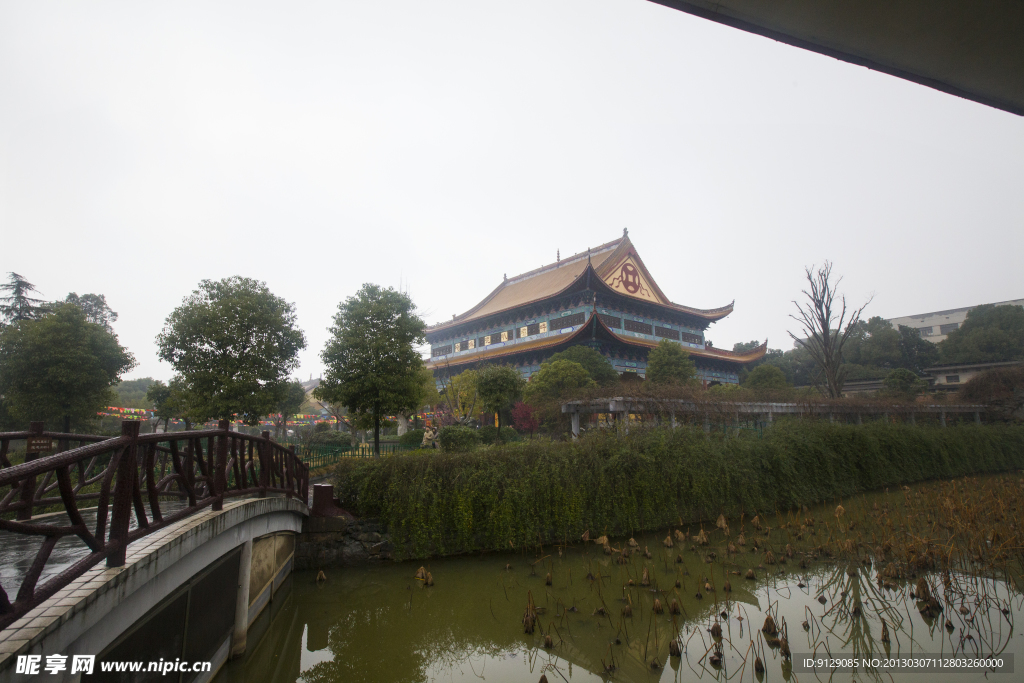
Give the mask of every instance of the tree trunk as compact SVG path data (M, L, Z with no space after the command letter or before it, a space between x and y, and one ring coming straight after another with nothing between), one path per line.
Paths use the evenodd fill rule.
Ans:
M500 410L495 413L497 420L497 426L498 430L497 433L496 440L499 444L501 441L501 417Z
M401 436L405 434L409 431L409 420L405 415L399 414L397 417L398 424L397 433L398 436Z
M380 415L376 410L374 413L374 456L378 458L380 457Z
M63 418L63 433L70 433L70 415L65 415Z

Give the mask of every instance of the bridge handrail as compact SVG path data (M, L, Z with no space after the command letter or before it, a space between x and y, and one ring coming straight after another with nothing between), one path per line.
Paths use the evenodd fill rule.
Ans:
M215 429L139 435L139 421L123 421L121 437L108 437L42 431L42 423L34 423L31 431L0 433L0 530L44 538L13 603L0 586L0 630L10 624L102 560L112 567L125 565L128 544L207 507L220 511L226 498L273 493L308 500L309 469L292 449L273 442L266 431L259 437L230 431L226 420ZM41 585L36 585L58 539L76 535L92 552ZM13 466L7 456L11 442L33 437L48 437L58 442L60 452L44 457L26 452L26 462ZM62 507L71 525L31 524L34 510ZM90 531L81 514L79 503L96 500L96 531ZM186 499L186 507L166 515L161 510L160 499L169 497ZM129 531L133 508L138 528ZM72 467L77 471L77 483L72 481ZM74 440L84 445L67 449ZM56 489L59 495L46 497ZM143 499L148 498L148 513Z

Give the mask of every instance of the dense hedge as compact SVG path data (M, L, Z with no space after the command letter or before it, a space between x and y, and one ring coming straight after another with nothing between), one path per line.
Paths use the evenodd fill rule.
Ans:
M626 437L598 431L575 443L527 441L462 453L417 453L339 465L334 474L338 493L346 507L382 519L399 545L409 543L407 554L426 555L515 547L577 539L581 533L626 535L725 516L793 509L800 505L833 500L864 491L922 480L1012 470L1024 467L1024 427L1001 425L940 428L876 423L861 426L795 421L777 424L761 438L707 439L701 430L636 430Z
M485 425L477 430L480 437L481 442L488 445L493 444L497 441L498 433L498 428L492 425ZM501 440L504 442L513 442L518 441L522 438L513 428L503 426L501 429Z
M407 431L404 435L400 436L398 440L401 445L412 445L419 446L422 442L425 431L424 429L415 429Z
M444 426L439 430L437 440L441 449L447 453L462 452L470 451L481 443L481 439L478 430L462 425Z

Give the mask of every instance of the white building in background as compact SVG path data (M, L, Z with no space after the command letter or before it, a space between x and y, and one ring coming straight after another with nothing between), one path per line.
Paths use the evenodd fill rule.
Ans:
M946 339L949 333L958 328L965 320L968 312L975 306L934 312L918 314L890 319L888 321L895 329L902 325L918 329L923 339L936 343ZM1009 301L997 302L994 305L1015 305L1024 307L1024 299L1018 299Z

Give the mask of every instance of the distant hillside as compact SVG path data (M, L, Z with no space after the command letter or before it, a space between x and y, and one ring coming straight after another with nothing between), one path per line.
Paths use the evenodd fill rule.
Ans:
M126 380L113 387L118 396L118 407L133 408L150 408L153 407L146 402L145 397L147 391L149 387L155 380L150 377L131 380Z

